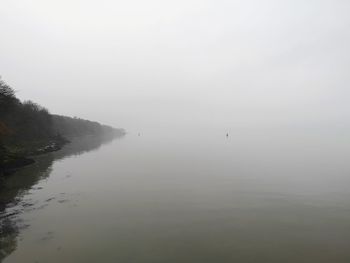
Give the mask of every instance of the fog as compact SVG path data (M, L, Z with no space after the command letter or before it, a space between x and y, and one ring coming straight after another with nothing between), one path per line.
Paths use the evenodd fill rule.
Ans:
M0 134L0 263L36 262L65 263L113 262L154 263L232 262L309 263L350 262L350 149L349 145L350 117L350 29L350 0L162 0L130 0L126 1L98 0L0 0L0 74L2 79L16 90L16 96L22 100L31 100L49 109L50 113L82 118L124 129L128 132L73 118L53 116L33 103L19 103L5 84L1 81Z
M133 131L148 129L195 127L199 128L210 127L224 131L241 127L341 127L349 123L350 106L348 102L350 78L348 71L350 64L349 1L337 0L292 0L280 1L274 0L204 1L194 0L180 1L134 0L130 1L26 0L2 0L0 8L0 73L5 81L17 90L18 97L35 101L47 107L51 112L94 120Z

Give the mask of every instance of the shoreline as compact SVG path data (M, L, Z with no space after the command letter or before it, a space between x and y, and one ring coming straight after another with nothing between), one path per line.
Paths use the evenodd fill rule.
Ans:
M18 153L12 152L6 148L2 150L2 155L0 158L0 185L2 179L14 173L20 169L33 164L36 163L35 157L38 156L56 152L60 150L65 146L73 142L77 138L90 136L89 135L83 135L81 136L71 136L67 138L63 137L58 137L43 144L39 147L34 148L30 149L22 149L22 152ZM125 135L126 133L124 129L114 129L114 133L104 132L101 134L91 134L91 136L103 138L103 137L110 138L108 137L114 138Z
M55 141L51 141L43 146L29 151L25 154L15 154L10 152L6 152L3 159L7 159L7 161L0 166L0 178L3 177L8 176L14 173L18 170L22 168L35 163L36 162L33 157L58 151L62 149L66 144L70 143L70 141L65 139L66 140Z

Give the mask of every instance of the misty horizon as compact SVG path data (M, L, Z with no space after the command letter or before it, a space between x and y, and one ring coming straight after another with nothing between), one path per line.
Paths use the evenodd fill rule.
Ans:
M153 1L133 1L127 2L97 1L3 1L0 13L0 28L2 35L0 58L0 71L3 79L17 90L17 96L24 100L32 100L48 108L52 113L80 117L94 120L135 131L147 127L176 127L181 124L205 126L211 123L223 130L241 126L264 125L271 126L335 125L349 116L349 106L345 98L350 95L347 86L349 82L348 72L350 35L346 32L350 22L347 12L350 3L343 1L234 1L179 1L175 2Z

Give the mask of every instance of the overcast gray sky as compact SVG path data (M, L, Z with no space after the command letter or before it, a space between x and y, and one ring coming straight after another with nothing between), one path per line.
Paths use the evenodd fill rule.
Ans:
M103 0L0 0L0 76L17 90L19 98L32 100L47 107L51 112L95 120L132 130L147 126L210 125L221 127L231 127L235 125L278 124L340 124L349 120L350 106L349 100L350 68L350 1L346 0L214 0L180 0L174 1L148 0L113 1Z

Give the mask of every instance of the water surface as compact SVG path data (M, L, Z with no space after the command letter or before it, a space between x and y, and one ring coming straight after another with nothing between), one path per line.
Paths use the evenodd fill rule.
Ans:
M6 180L6 189L1 192L2 204L7 205L3 215L10 215L3 220L8 235L2 235L4 263L33 262L67 263L112 262L148 263L163 262L241 262L309 262L350 262L350 170L348 136L328 130L312 131L279 132L246 130L231 131L227 139L225 131L213 130L146 132L136 132L99 147L101 143L91 140L75 143L56 153L40 157L35 165L22 170Z

